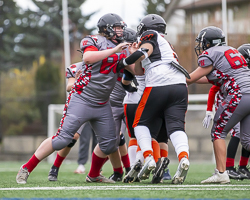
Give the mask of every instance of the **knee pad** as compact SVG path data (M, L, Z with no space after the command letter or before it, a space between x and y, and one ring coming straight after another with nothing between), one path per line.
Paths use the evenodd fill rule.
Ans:
M120 135L120 141L119 146L123 146L125 143L125 137L123 133Z
M73 139L72 139L71 143L66 147L68 147L72 148L75 144L77 140Z

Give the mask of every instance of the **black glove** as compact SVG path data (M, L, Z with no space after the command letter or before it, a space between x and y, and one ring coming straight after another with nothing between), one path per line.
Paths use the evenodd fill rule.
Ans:
M137 91L137 87L132 86L131 84L127 85L125 85L122 83L123 88L127 91L130 92L136 92Z
M130 72L128 70L124 69L123 75L123 79L128 81L132 81L134 79L134 75Z
M119 73L123 68L124 70L125 66L123 63L124 58L122 58L118 63L116 69L116 73Z

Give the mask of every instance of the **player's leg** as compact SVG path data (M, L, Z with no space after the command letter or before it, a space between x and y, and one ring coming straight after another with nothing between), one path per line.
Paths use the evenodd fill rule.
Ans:
M83 126L82 134L80 135L78 157L78 166L74 173L79 174L85 174L85 164L87 163L89 154L89 150L90 142L92 135L94 135L92 128L89 122L86 122L84 128ZM96 142L94 145L96 146Z
M77 133L76 132L73 138L71 143L66 147L57 152L56 158L53 165L52 166L49 172L48 176L48 180L51 181L57 181L58 173L59 173L59 169L62 163L66 157L69 153L71 149L75 144L79 137L79 134Z
M247 166L249 160L250 152L250 132L249 134L250 126L250 115L248 114L240 123L240 129L241 131L240 138L242 145L242 152L240 161L238 171L245 175L250 179L250 174L249 169Z
M92 158L91 167L86 179L87 182L99 182L116 183L112 180L104 177L105 176L100 175L100 171L103 165L106 161L108 154L113 167L113 168L122 171L122 167L118 149L119 141L119 135L116 134L116 129L111 108L109 102L100 107L93 107L91 111L93 115L95 120L90 121L92 127L97 137L98 143L94 150L92 154Z
M240 140L240 123L239 123L235 125L233 129L231 129L230 134L231 134L231 138L228 144L227 149L227 150L226 169L228 173L229 177L229 178L233 179L242 180L245 178L247 178L246 176L237 171L236 172L235 163L235 158L238 147Z
M122 135L120 134L122 121L124 116L124 111L123 106L121 107L112 106L112 111L115 123L116 131L116 135L119 135L119 151L120 159L125 167L130 167L130 165L126 147L125 138L123 134ZM123 169L119 168L113 168L113 173L109 178L115 181L122 181L123 173Z
M175 184L183 183L185 181L189 167L190 163L189 162L189 151L188 138L185 132L185 116L187 108L188 93L187 90L186 85L182 84L178 84L176 85L171 85L167 87L166 96L167 105L169 105L164 111L164 116L167 133L174 147L179 163L175 175L173 176L172 183Z
M125 138L125 133L126 129L125 118L123 118L121 126L120 138L119 149L121 156L121 160L125 169L125 170L126 175L130 170L131 169L130 166L130 161L128 153L128 150Z
M229 95L223 102L223 104L220 104L214 118L214 122L213 127L211 133L213 143L216 162L216 167L215 172L212 176L205 180L200 183L228 183L230 182L228 174L226 170L226 149L225 138L230 130L239 122L241 123L240 132L242 136L243 133L242 124L241 120L246 117L249 112L250 114L250 109L248 105L250 100L250 95L246 95L244 94L241 98L237 96L233 96ZM245 132L248 139L249 135L247 128ZM244 143L244 138L241 146L247 145L248 142ZM247 122L250 123L250 121Z
M134 166L134 165L136 162L137 143L136 136L135 138L134 132L134 128L132 127L136 110L137 108L137 104L125 104L124 107L124 112L126 120L125 120L128 133L129 137L128 149L128 153L130 161L130 167Z
M81 107L79 110L78 102L74 102L74 103L65 104L64 113L64 114L61 121L60 126L56 135L52 137L48 138L42 142L28 162L21 166L21 167L16 177L16 182L19 183L25 184L30 173L32 172L39 162L48 156L56 150L61 150L72 142L72 138L74 137L74 133L77 131L84 119L80 117L83 110L84 112L84 107L80 106ZM80 123L75 124L78 120ZM68 101L71 98L69 97Z

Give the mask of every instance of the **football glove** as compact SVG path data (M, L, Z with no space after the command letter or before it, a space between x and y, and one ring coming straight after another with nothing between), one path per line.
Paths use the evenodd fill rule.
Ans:
M214 115L213 111L206 111L206 114L205 119L204 117L202 124L203 122L203 127L208 128L210 124L210 122L214 119Z

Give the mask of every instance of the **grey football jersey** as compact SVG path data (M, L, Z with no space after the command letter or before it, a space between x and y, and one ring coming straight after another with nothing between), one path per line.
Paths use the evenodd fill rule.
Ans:
M117 64L121 59L126 57L127 52L125 50L120 53L113 54L106 58L101 61L88 65L83 62L81 68L82 72L80 76L75 83L72 90L72 93L76 93L80 95L78 97L87 102L92 103L102 104L106 103L109 99L110 94L114 87L117 80L118 74L117 76L116 70ZM116 45L109 40L102 36L98 35L91 35L93 36L88 36L83 39L80 44L80 49L84 52L86 48L90 47L90 48L101 51L104 50L114 48Z
M126 94L126 93L123 87L122 86L120 79L120 76L116 82L114 89L113 89L111 94L110 95L110 102L112 107L123 107L123 100Z
M198 58L198 65L201 67L206 67L212 65L213 69L207 76L208 80L213 84L221 87L221 91L228 93L233 93L238 92L243 94L246 93L250 93L250 70L247 66L246 61L243 56L239 53L237 49L229 46L215 46L217 47L212 47L203 52Z
M75 63L71 65L69 65L71 66L66 69L66 76L67 80L69 78L75 78L76 73L81 67L83 63L84 62L77 62L79 63Z

